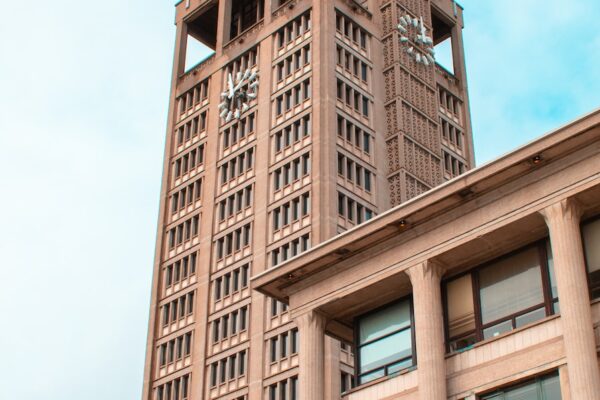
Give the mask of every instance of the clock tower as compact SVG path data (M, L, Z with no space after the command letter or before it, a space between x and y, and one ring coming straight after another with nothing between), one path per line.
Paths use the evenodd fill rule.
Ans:
M284 304L252 291L251 278L325 241L474 167L462 34L462 8L451 0L334 0L183 0L176 5L176 39L153 281L143 395L144 400L256 399L281 400L307 398L298 384L298 359L302 357L296 315L291 315ZM351 344L328 338L325 343L328 399L337 399L354 384L354 357ZM212 50L212 55L195 65L186 65L187 48L195 40Z

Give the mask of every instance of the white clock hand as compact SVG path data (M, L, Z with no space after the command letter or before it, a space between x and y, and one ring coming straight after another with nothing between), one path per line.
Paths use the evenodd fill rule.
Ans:
M236 90L234 87L232 75L230 72L228 75L228 81L229 91L228 98L231 99L232 99Z

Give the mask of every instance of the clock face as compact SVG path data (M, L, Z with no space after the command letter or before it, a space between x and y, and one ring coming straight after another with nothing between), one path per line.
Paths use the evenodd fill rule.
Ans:
M234 118L238 119L246 111L250 108L249 103L256 98L259 84L257 72L248 69L244 72L238 72L234 77L230 72L227 77L227 81L226 90L220 94L222 102L219 105L220 115L227 123Z
M423 22L423 18L414 18L409 15L400 17L398 28L401 34L400 41L405 47L407 54L418 63L428 66L435 64L435 52L433 46L433 39L427 35L427 31Z

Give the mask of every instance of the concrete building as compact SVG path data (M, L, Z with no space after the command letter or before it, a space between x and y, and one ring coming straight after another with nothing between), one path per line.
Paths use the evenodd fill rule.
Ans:
M499 208L519 205L499 200L511 178L547 168L554 153L543 153L534 170L528 160L505 175L501 161L458 180L453 179L474 167L462 34L462 8L451 0L333 0L183 0L176 5L176 40L153 282L143 400L254 399L282 400L301 399L374 398L418 396L423 399L460 398L505 386L500 378L488 387L477 386L486 370L469 358L493 335L505 336L509 323L500 309L484 315L481 298L461 299L465 309L439 308L455 291L482 290L483 272L466 274L472 264L511 250L513 232L491 237L498 243L446 236L476 216L483 225L493 213L476 209L485 201L496 202ZM541 269L543 302L533 295L524 316L518 308L511 316L511 329L550 319L556 336L567 306L561 301L562 318L557 318L558 305L548 258ZM386 319L370 312L391 302L395 304L381 310L401 319L387 338L398 348L381 367L376 354L358 356L381 339L365 320L380 326ZM589 350L590 336L582 330L567 345L554 337L555 369L565 369L561 352ZM397 260L389 264L394 271L371 276L385 257L387 245L390 254L403 249L419 267L404 273ZM540 260L552 253L543 240L538 220L523 223L523 245L536 237ZM186 65L187 43L194 38L214 50L214 54L196 65ZM415 250L443 239L451 256L420 257ZM358 235L367 248L346 244L325 255L326 264L310 261L331 245ZM442 368L442 359L464 354L476 372L464 378L461 374L467 363ZM353 283L345 265L363 259L364 281ZM452 62L444 67L434 61L434 49L451 48ZM424 229L460 215L464 218L445 227L451 231L425 233ZM569 321L579 321L585 305L579 297ZM539 375L538 390L555 385L556 378ZM498 176L466 184L490 169L498 168ZM582 372L590 361L576 368L577 377L590 378ZM416 284L425 298L410 295ZM448 284L458 268L466 273ZM560 375L562 389L568 384L564 370ZM459 186L458 194L441 196L448 191ZM531 375L523 369L515 381ZM390 226L370 231L387 220ZM537 251L527 249L525 260ZM418 332L431 332L422 340ZM417 381L433 383L416 387Z
M346 341L354 353L358 387L345 391L343 400L384 399L456 400L460 399L581 400L600 399L599 351L600 347L600 110L494 161L471 171L326 242L289 261L252 278L252 287L289 305L289 314L297 323L300 337L299 378L301 400L332 399L338 383L330 381L326 336Z

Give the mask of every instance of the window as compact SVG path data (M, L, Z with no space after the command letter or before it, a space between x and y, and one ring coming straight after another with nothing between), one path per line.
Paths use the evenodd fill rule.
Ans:
M600 298L600 218L583 225L582 230L586 261L589 279L590 291L592 298Z
M230 37L231 40L238 36L263 18L264 8L263 0L236 0L231 2L231 14Z
M414 340L412 325L412 303L410 299L405 299L358 318L357 323L357 334L358 342L357 351L358 381L360 385L378 378L397 372L415 365Z
M503 333L541 319L558 311L558 301L555 286L553 268L550 248L545 240L480 267L445 284L448 345L450 352L467 348L476 342L497 336Z
M280 381L271 385L267 388L268 400L296 400L298 397L298 378L299 377L296 376Z
M561 400L561 394L559 377L556 373L552 375L543 377L515 386L499 390L491 394L480 396L481 400Z

